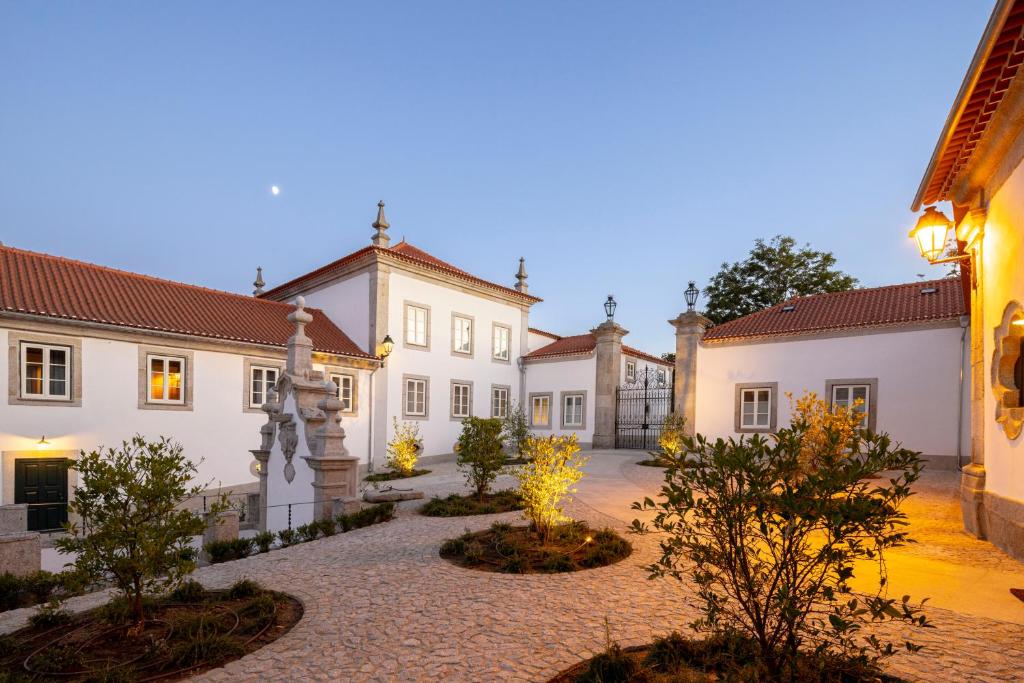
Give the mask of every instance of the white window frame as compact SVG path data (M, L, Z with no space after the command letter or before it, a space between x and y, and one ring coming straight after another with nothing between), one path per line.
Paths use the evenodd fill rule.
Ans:
M512 328L507 325L497 323L493 323L492 328L491 351L491 358L496 362L509 363L511 358ZM505 337L504 352L502 356L499 343L501 339L500 332L504 332Z
M473 317L456 313L452 313L452 320L451 351L453 355L472 358L474 354L475 330L475 322ZM459 339L464 335L468 335L468 339ZM464 322L464 326L459 324Z
M658 368L656 376L659 385L665 385L667 382L667 371L663 368Z
M248 386L249 408L260 408L267 400L267 396L269 389L273 388L280 376L281 371L279 367L253 364L249 368L249 382ZM260 380L261 386L261 392L262 400L257 400L256 395L256 391L254 387L256 380L255 376L258 371L263 374ZM267 381L267 373L273 372L274 376L273 382Z
M20 342L20 370L21 376L20 397L25 400L42 401L70 401L72 396L73 376L73 348L65 345L33 342ZM36 394L27 391L29 381L28 370L27 351L31 348L42 349L42 372L41 385L42 393ZM50 355L53 350L63 351L65 355L65 374L64 383L65 391L61 394L54 394L50 392L50 373L52 364L50 360Z
M410 419L427 419L429 416L429 378L420 376L407 375L403 377L402 404L403 417ZM422 393L422 405L421 409L417 409L415 402L415 394ZM410 401L410 396L414 396L413 410L409 411ZM416 387L422 387L422 392L418 391Z
M424 350L429 349L431 336L430 331L431 318L430 313L430 307L425 305L411 302L405 302L403 312L403 346L410 348ZM422 313L423 320L422 339L419 333L420 320L418 314ZM414 316L410 322L410 315ZM412 339L409 338L412 333Z
M146 399L149 404L184 405L186 401L187 363L188 359L184 356L147 353L146 360ZM168 398L169 392L169 365L171 361L180 361L180 382L179 399ZM152 391L153 360L163 360L163 398L153 398Z
M740 388L740 413L739 424L742 429L749 430L762 430L767 431L771 429L773 400L775 392L774 388L769 386L760 386L756 387ZM768 392L767 403L767 412L764 414L765 420L763 424L759 420L761 414L757 409L759 401L757 396L761 392ZM746 421L746 412L743 407L748 403L747 399L748 395L752 397L753 410L752 414L753 418L753 423L749 424Z
M452 380L450 388L450 417L454 420L462 420L472 416L472 403L473 399L472 382L457 380ZM464 398L464 406L461 399Z
M552 424L552 399L553 397L551 393L534 393L530 395L530 406L529 419L531 427L538 429L550 429ZM547 403L547 409L546 422L538 422L535 420L538 401Z
M853 381L847 380L828 381L830 407L834 408L839 402L836 397L838 390L848 390L848 398L844 405L849 407L854 400L853 393L854 389L863 389L865 394L863 403L858 411L862 416L859 428L864 429L874 429L874 412L873 403L877 389L876 380Z
M630 382L635 381L636 377L636 365L635 361L627 360L625 365L626 373L626 380Z
M329 377L330 381L334 382L337 388L336 396L342 403L342 413L354 413L356 404L356 379L354 374L338 372L330 372Z
M509 414L510 400L510 386L492 386L491 391L491 418L505 419Z
M576 392L563 392L561 398L561 409L562 413L561 422L562 429L584 429L586 424L586 392L578 391ZM569 421L570 412L568 405L571 400L576 404L578 398L578 405L579 417L578 421ZM574 406L572 412L577 411Z

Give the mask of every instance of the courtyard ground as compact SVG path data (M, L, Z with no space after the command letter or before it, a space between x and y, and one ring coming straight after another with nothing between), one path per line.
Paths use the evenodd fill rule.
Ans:
M674 629L683 630L696 615L690 588L668 579L648 580L643 566L657 558L657 536L629 537L636 549L632 557L612 566L569 574L517 576L478 572L453 566L438 556L439 543L468 529L481 530L497 519L516 521L520 513L449 519L421 517L412 510L419 503L404 503L394 521L235 562L203 568L195 576L209 587L224 587L242 576L299 597L305 605L305 616L291 632L260 651L200 677L212 681L287 680L382 681L541 681L605 647L605 619L612 638L624 645L643 644ZM911 639L927 647L918 654L900 653L887 664L892 672L914 681L1003 681L1024 679L1024 605L1008 594L1011 585L1024 587L1024 567L984 542L976 541L959 531L955 473L927 474L907 507L918 544L890 554L890 572L894 595L933 596L927 613L937 628L914 632ZM658 490L662 470L634 465L645 454L625 451L595 451L569 513L591 523L623 530L635 516L628 504ZM415 487L431 495L465 490L453 463L434 465L432 475L392 483L396 488ZM0 614L0 632L23 626L30 609ZM71 608L83 609L101 602L104 596L84 596L71 601ZM901 626L887 626L878 633L895 637L908 631Z

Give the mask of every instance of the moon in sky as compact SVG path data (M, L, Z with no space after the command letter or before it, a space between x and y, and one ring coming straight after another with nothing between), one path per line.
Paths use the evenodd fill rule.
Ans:
M279 186L275 185L272 185L270 189L272 195L276 196L280 194L280 190Z

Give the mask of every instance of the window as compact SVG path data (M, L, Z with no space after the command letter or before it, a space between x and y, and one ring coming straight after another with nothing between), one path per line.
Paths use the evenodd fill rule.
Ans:
M734 427L736 432L773 432L776 428L777 414L778 382L741 383L735 386L735 423Z
M636 375L636 363L633 361L626 361L626 380L631 382L635 381Z
M469 356L473 356L473 319L465 316L453 315L452 320L452 353L462 355Z
M271 389L275 387L278 377L279 370L275 367L258 366L254 365L250 367L249 402L250 408L259 408L266 402L268 393Z
M510 357L510 348L511 328L501 325L495 324L492 329L492 358L496 360L505 361L509 361Z
M866 385L834 385L832 389L832 406L837 407L848 408L861 415L860 428L867 428L867 409L870 390L870 387Z
M70 347L64 346L30 343L22 343L21 351L22 398L45 400L71 400L71 359L72 351Z
M149 372L149 386L148 401L152 403L184 404L184 377L185 357L156 355L150 354L147 361Z
M461 419L471 417L471 384L467 382L463 382L453 381L451 385L451 417L455 419Z
M509 387L501 386L502 387L494 386L491 391L491 418L505 418L508 416L509 404Z
M335 373L331 373L328 378L336 385L337 389L336 395L342 403L342 412L349 413L354 412L355 408L355 377L349 374Z
M550 428L551 424L551 394L533 394L531 397L531 410L530 417L532 426L538 428Z
M429 308L421 305L407 303L405 306L405 330L404 339L407 346L429 348Z
M660 387L666 384L667 375L665 369L658 369L657 374L657 381Z
M562 398L562 428L583 428L585 425L584 410L585 402L585 395L582 393L563 393Z
M405 417L420 418L425 418L428 414L428 379L423 377L406 376L404 379L404 388L403 411Z

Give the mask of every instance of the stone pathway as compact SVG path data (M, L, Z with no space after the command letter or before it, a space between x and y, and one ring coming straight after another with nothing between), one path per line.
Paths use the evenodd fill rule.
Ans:
M224 587L240 577L254 578L265 586L293 594L305 603L305 615L290 633L254 654L200 677L210 681L303 680L366 681L540 681L605 648L605 618L612 638L624 646L648 642L654 637L686 626L696 615L689 588L678 582L648 579L643 567L657 556L657 537L629 537L636 549L630 558L609 567L561 575L512 576L461 569L446 562L437 555L439 543L464 531L484 528L497 519L516 521L519 513L451 519L425 518L414 513L415 503L403 503L395 521L283 550L199 570L195 576L210 587ZM913 640L927 646L920 654L902 653L890 660L889 670L914 681L1000 681L1024 679L1024 627L1017 623L988 619L934 607L927 612L937 628L914 633ZM570 513L593 524L623 529L632 515L627 503L657 490L661 470L633 465L641 454L595 452ZM461 490L461 480L451 463L434 466L431 476L394 483L437 493ZM971 563L990 561L1024 579L1023 568L986 544L968 547L965 557ZM24 624L29 609L0 614L0 633ZM97 595L72 600L73 609L97 604ZM897 637L903 628L886 629ZM945 505L942 492L935 505Z

